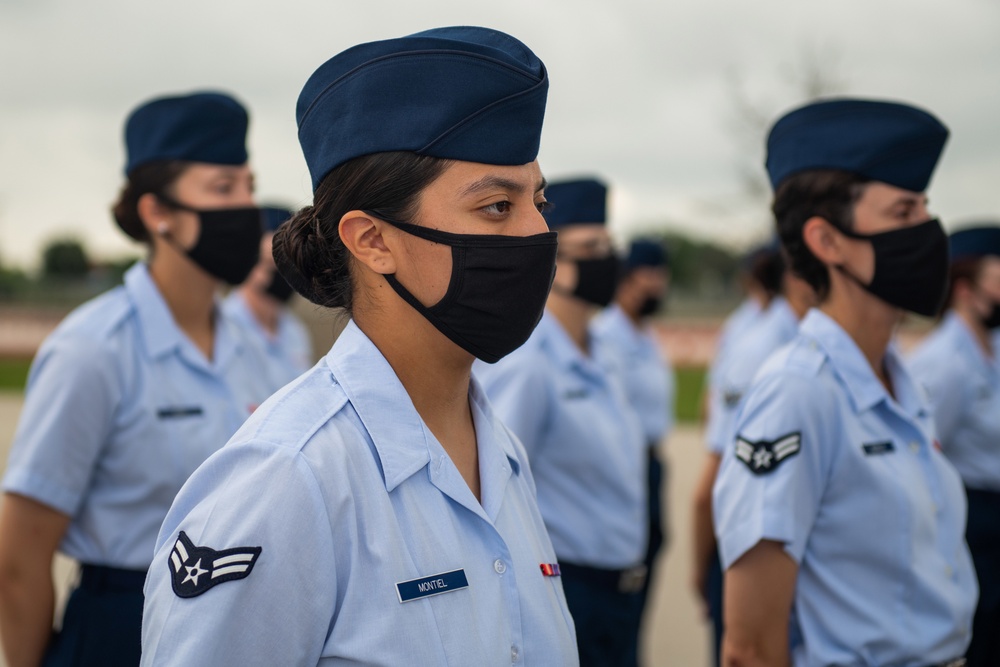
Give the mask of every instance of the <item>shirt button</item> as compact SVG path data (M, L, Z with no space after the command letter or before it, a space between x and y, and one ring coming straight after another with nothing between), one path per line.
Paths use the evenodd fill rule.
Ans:
M511 662L517 662L520 656L518 648L516 645L512 645L511 650Z
M494 561L494 568L497 574L504 574L507 568L506 564L502 560L498 559Z
M911 441L909 445L911 450L915 453L919 451L920 447L919 443L916 441Z

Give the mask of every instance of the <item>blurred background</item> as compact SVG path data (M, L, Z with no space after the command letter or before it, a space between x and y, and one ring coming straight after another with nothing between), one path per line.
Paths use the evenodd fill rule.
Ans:
M905 100L936 113L953 132L929 192L932 208L950 230L972 220L1000 217L1000 4L994 0L810 0L702 1L574 0L478 2L452 0L337 2L326 0L173 0L169 3L140 0L0 0L0 455L6 456L31 358L41 341L71 308L114 285L141 253L114 225L108 209L123 183L122 121L133 106L154 95L214 87L233 93L251 109L249 146L261 201L300 207L312 199L308 175L296 138L295 101L306 78L325 59L353 44L451 24L483 24L509 32L528 44L548 66L551 84L540 162L547 178L597 174L612 184L612 231L621 242L640 234L665 238L673 261L673 289L659 332L679 374L678 415L685 424L669 444L677 483L670 488L673 508L685 503L700 450L699 409L704 366L709 362L717 326L740 297L735 277L740 254L770 236L769 193L763 166L765 130L782 111L816 97L842 94ZM652 664L700 664L704 654L703 635L686 584L686 509L678 515L657 617L665 632L645 649L663 657ZM338 315L298 301L294 307L310 324L317 356L326 351L339 327ZM677 652L683 642L696 644L691 653Z

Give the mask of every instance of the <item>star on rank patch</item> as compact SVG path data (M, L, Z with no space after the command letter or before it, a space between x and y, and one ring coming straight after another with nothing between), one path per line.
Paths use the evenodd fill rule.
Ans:
M220 583L242 579L249 576L257 559L262 551L262 547L237 547L219 551L206 547L194 545L185 532L181 531L169 556L172 586L176 595L183 598L189 598L198 596Z
M737 437L736 446L736 455L755 475L764 475L776 469L780 463L798 453L801 447L801 436L798 431L781 437L772 441L765 440L752 442L740 436Z

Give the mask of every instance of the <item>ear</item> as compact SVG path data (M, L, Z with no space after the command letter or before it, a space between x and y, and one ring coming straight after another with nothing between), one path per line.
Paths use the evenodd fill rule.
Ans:
M803 239L805 244L815 257L828 266L844 264L844 245L845 237L826 219L818 216L814 216L806 221L802 231Z
M386 244L382 233L387 223L373 218L362 211L354 210L347 213L342 217L338 227L340 237L346 248L360 263L376 273L384 275L395 273L397 268L394 256Z
M147 232L149 238L153 238L168 235L173 229L173 211L166 206L151 192L141 195L137 203L137 212Z

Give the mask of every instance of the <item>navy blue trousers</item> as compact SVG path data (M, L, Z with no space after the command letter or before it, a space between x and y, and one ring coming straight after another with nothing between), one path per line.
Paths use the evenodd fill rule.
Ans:
M623 593L610 586L568 572L564 565L561 578L569 610L574 620L581 667L630 667L626 661L633 652L635 634L632 628L640 602L640 593Z
M1000 667L1000 493L967 489L968 505L968 518L966 536L975 567L980 589L980 596L973 623L972 639L967 654L967 667Z
M80 585L71 594L65 611L61 630L55 633L42 663L43 667L135 667L139 664L141 652L141 623L143 604L142 584L146 573L85 566Z

